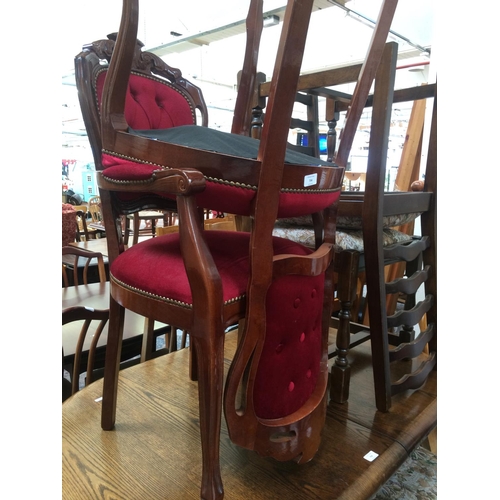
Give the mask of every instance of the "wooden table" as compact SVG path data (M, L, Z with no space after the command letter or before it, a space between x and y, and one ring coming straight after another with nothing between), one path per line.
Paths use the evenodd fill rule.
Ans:
M101 431L100 422L102 382L97 381L68 400L62 407L63 457L62 482L64 500L100 498L105 490L110 498L129 500L156 499L198 499L201 476L201 454L198 421L198 401L197 384L189 380L188 351L182 350L120 371L116 427L114 431ZM351 351L352 378L349 402L343 405L330 403L320 448L313 460L306 464L284 463L262 457L231 444L223 418L221 441L221 467L226 499L258 500L307 499L367 499L388 479L436 424L436 373L432 374L423 387L417 391L396 396L390 412L384 415L376 411L374 403L370 347L368 342ZM227 369L236 345L236 332L227 333L225 356ZM378 458L371 462L362 457L371 451L378 453Z

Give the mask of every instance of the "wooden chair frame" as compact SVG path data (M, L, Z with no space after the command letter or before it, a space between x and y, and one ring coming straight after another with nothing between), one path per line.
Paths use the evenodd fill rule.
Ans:
M93 321L97 321L98 325L92 337L92 341L89 349L86 370L86 377L85 386L88 386L93 380L93 376L94 362L97 345L103 330L109 318L109 310L100 310L83 307L72 307L62 311L62 325L77 321L83 321L82 327L78 339L73 364L73 368L71 378L71 395L75 394L79 389L79 379L82 372L81 362L83 347L90 327ZM63 352L63 360L64 358L64 350Z
M332 291L331 282L336 207L334 203L325 210L325 242L317 251L307 256L283 255L273 256L272 230L278 211L280 190L304 190L304 176L314 175L317 180L314 190L328 190L338 196L344 170L335 166L284 165L288 128L301 61L297 54L302 54L313 1L289 0L285 17L274 77L275 88L270 96L267 118L256 159L225 155L211 151L193 149L130 133L123 113L130 72L140 48L136 42L138 9L137 0L125 0L120 28L104 86L101 113L101 150L145 164L163 166L168 157L168 167L157 170L148 183L117 183L105 175L100 167L97 176L106 228L118 227L117 221L124 208L115 202L117 193L138 193L151 199L158 193L173 194L179 216L179 241L192 295L192 309L167 302L158 307L155 301L111 279L110 318L103 392L102 428L108 430L114 427L117 400L118 362L121 347L124 307L189 331L192 348L192 377L198 380L200 407L200 424L203 462L201 496L206 499L222 498L223 492L218 460L220 424L222 405L224 329L246 317L240 350L233 363L226 387L226 416L233 440L258 450L277 432L285 432L292 427L296 436L289 447L299 453L308 460L317 449L326 407L326 390L328 379L326 348L329 313L321 318L323 356L320 361L319 381L309 402L291 417L275 422L260 421L249 412L234 415L234 395L247 368L248 352L255 349L265 330L265 296L273 278L290 274L308 276L326 275L324 306L330 303ZM213 231L204 233L196 197L206 189L209 176L257 187L253 209L253 221L249 247L250 273L245 302L223 303L221 279L206 241ZM107 235L111 266L124 251L118 231L108 230ZM261 438L252 443L245 441L248 429L245 422L259 429ZM291 458L279 442L270 440L274 455L283 459ZM248 110L246 92L242 91L238 96L237 109ZM262 8L262 0L252 0L249 17ZM250 383L255 368L251 368ZM163 241L171 241L168 234ZM127 209L137 209L131 204Z
M342 403L348 401L350 372L347 356L349 348L370 338L370 332L377 332L378 339L374 343L383 342L383 346L374 348L375 391L378 410L389 411L392 395L403 389L419 386L436 363L432 355L423 369L399 383L390 384L388 357L396 356L388 353L387 311L379 311L378 307L385 306L385 294L379 291L384 281L384 262L394 262L401 258L400 254L384 254L381 238L383 217L404 213L423 213L422 218L428 220L435 218L435 181L428 182L423 192L384 193L383 176L385 172L388 126L392 103L433 97L437 89L434 84L394 92L394 79L397 51L395 42L384 45L397 4L397 0L387 0L383 2L364 64L304 75L299 78L297 90L327 98L327 118L330 129L328 135L329 151L335 151L336 141L335 126L340 109L347 110L346 123L335 159L342 166L346 165L354 134L363 109L367 106L373 106L372 129L375 133L370 143L369 177L370 187L366 193L343 192L339 203L338 216L358 217L363 219L364 242L365 251L363 255L350 251L341 252L334 261L338 272L337 295L340 302L339 320L333 324L338 328L336 347L333 352L336 356L332 371L331 397L334 401ZM356 299L356 282L360 269L366 269L371 278L366 280L368 288L377 290L370 295L375 316L370 330L352 322L351 310ZM264 99L269 95L270 83L260 83L255 98L258 102L253 120L252 134L257 137ZM353 97L327 87L358 81ZM413 349L413 353L417 352L433 335L428 331ZM313 219L317 245L322 241L319 219ZM377 89L373 96L369 96L370 87L375 79ZM429 281L428 286L434 298L436 290L433 282ZM431 164L430 180L434 178L435 166ZM405 337L404 341L412 343L412 337ZM425 308L434 307L426 302ZM424 254L435 253L427 249ZM364 258L369 252L368 263ZM330 153L329 160L334 158ZM435 324L432 331L435 335Z
M99 276L99 281L102 283L107 281L103 255L99 252L94 252L73 246L62 247L62 252L63 260L62 269L63 283L65 287L69 286L69 281L67 273L69 265L73 271L73 285L78 285L79 283L78 267L79 258L87 259L86 260L83 270L83 284L88 285L88 273L90 264L93 259L96 258ZM66 258L63 256L73 256L73 259Z

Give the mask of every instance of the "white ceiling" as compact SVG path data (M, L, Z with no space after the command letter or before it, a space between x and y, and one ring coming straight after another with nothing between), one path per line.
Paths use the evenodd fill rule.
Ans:
M161 55L171 66L180 68L184 76L197 82L203 91L209 107L210 126L227 128L234 105L236 75L243 56L245 39L243 23L248 7L248 0L191 0L183 2L140 0L139 38L145 44L145 48ZM382 0L350 0L345 5L363 17L350 15L344 10L326 0L315 0L316 11L312 15L303 63L303 72L342 65L363 60L372 34L371 23L364 18L376 20ZM62 2L63 16L69 19L78 15L78 21L66 36L61 61L63 65L63 157L88 162L92 160L79 110L73 75L73 59L83 44L101 38L118 29L121 6L121 0L86 0L84 9L70 2ZM405 64L430 59L421 55L420 47L432 46L433 4L431 0L399 0L390 37L399 42L400 58L406 58ZM258 70L271 75L281 24L263 30ZM428 79L429 65L420 72L398 72L402 86L421 83ZM286 0L264 0L264 11L275 13L284 7ZM99 17L85 15L96 11L100 12ZM181 33L180 37L171 36L170 31Z

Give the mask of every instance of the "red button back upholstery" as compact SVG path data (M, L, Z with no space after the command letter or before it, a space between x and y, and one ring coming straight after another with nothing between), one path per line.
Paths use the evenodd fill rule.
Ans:
M127 122L131 128L143 130L154 129L166 129L179 126L196 124L196 116L194 108L187 96L167 82L156 78L132 73L129 82L129 92L126 99L125 114ZM102 92L107 69L103 69L97 76L95 88L100 109Z
M304 276L290 275L274 280L268 292L266 302L266 336L257 371L253 394L255 413L259 418L272 419L284 417L301 408L314 391L319 376L322 347L322 335L321 314L323 306L324 275L314 276Z

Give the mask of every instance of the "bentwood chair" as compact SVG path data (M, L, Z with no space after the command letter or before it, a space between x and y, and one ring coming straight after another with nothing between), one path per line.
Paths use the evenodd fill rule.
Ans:
M70 379L66 378L64 373L65 359L64 348L62 352L63 365L62 400L63 402L79 390L80 382L80 375L85 372L85 386L88 386L94 379L94 364L96 353L97 345L106 324L109 318L109 310L100 310L84 307L72 307L62 311L62 326L67 325L69 323L77 322L81 324L81 328L79 333L72 364L72 368ZM87 334L91 339L88 349L84 349Z
M104 259L103 255L99 252L94 252L73 246L62 247L62 270L63 284L66 288L70 284L68 274L71 270L72 282L73 287L79 285L79 270L81 269L83 284L87 285L89 282L89 271L93 266L97 266L99 282L103 283L107 281ZM80 265L80 258L83 260L82 265Z
M224 409L231 439L238 444L281 460L297 459L303 462L311 459L318 448L325 417L328 379L327 341L332 295L332 268L336 208L343 177L343 168L305 155L286 152L286 139L313 0L290 0L287 5L264 130L261 140L193 125L194 102L186 91L165 81L172 75L177 83L184 82L178 69L165 75L155 73L158 58L141 51L137 41L138 1L125 0L117 41L107 43L112 54L104 85L100 87L101 139L102 151L98 179L110 256L110 316L102 404L102 428L108 431L114 427L119 383L118 368L125 308L189 331L192 350L192 376L198 380L202 465L201 497L207 500L224 497L219 464L219 441L222 407L224 330L243 319L239 345L225 384ZM124 251L119 231L112 231L124 211L175 206L179 216L179 232L149 239ZM275 218L307 214L324 211L325 243L315 252L297 243L271 236ZM203 230L201 214L206 208L221 212L252 217L251 232ZM242 76L242 88L253 88L250 38ZM148 119L132 126L131 100L140 102ZM240 119L239 108L247 109L248 93L239 92L234 120ZM164 124L159 117L168 113L173 118L187 116L187 123ZM262 0L250 1L249 23L262 6ZM84 55L77 57L77 68L86 64ZM82 102L88 115L95 104Z

